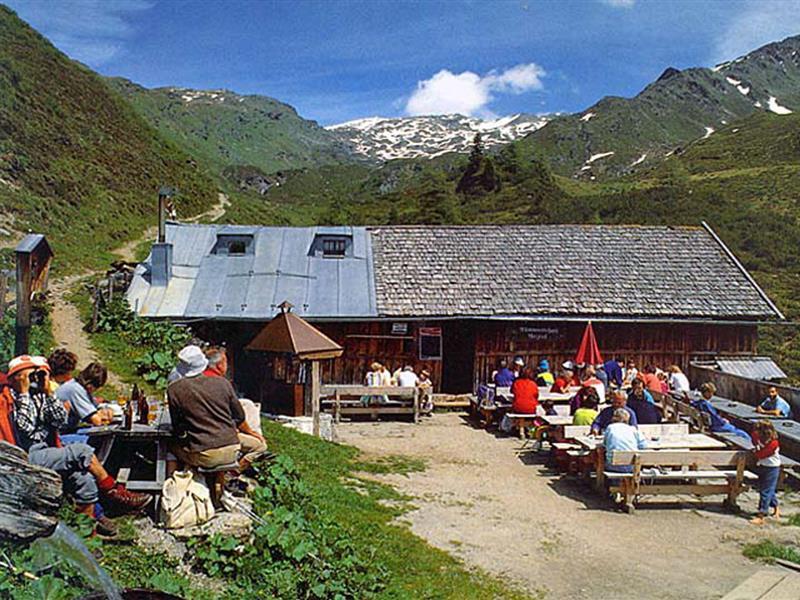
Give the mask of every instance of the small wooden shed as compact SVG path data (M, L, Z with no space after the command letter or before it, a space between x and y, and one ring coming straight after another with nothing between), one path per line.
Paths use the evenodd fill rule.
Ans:
M344 351L342 347L306 321L291 312L292 304L285 300L277 307L282 311L266 325L246 347L249 350L269 352L292 355L303 361L308 361L311 366L310 389L310 404L314 435L319 437L320 429L319 419L320 409L320 390L321 386L320 361L340 357Z

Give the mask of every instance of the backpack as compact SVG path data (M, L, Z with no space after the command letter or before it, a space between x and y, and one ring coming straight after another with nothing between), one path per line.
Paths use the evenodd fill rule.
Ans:
M164 482L161 501L160 520L167 529L181 528L205 523L213 517L215 512L208 487L190 471L177 471Z

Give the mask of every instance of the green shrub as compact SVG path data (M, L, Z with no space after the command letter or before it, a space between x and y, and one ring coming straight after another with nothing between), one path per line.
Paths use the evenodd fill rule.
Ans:
M255 529L247 544L229 536L216 535L207 540L195 540L191 545L195 552L197 563L207 575L229 579L243 597L314 598L371 598L382 589L387 575L385 567L375 563L373 553L367 557L340 525L317 515L309 489L300 476L292 460L286 456L280 456L274 463L258 465L257 479L260 485L253 494L254 509L265 521Z

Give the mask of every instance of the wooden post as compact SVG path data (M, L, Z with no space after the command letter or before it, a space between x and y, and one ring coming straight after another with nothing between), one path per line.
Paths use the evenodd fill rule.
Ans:
M419 411L420 407L419 405L420 395L420 391L419 387L415 387L413 399L413 407L414 411L413 415L414 423L419 423Z
M336 388L335 392L334 403L334 413L335 417L334 419L337 424L340 422L341 401L340 396L340 390Z
M31 319L31 287L32 283L31 262L31 254L17 251L16 256L16 275L17 279L16 300L17 305L15 341L15 356L28 354Z
M311 407L312 419L313 435L319 438L320 434L320 367L319 360L311 360L311 386L310 390L311 396Z
M5 314L7 307L6 299L8 288L8 272L4 270L0 271L0 319L2 319Z

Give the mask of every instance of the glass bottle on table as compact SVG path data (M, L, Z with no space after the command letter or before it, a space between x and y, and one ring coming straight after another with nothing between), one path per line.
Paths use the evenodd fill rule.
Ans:
M124 416L124 428L127 430L132 430L134 422L134 405L136 389L135 386L125 407Z

